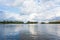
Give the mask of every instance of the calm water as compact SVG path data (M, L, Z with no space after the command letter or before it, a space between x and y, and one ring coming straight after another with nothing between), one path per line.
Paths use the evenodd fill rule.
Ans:
M60 40L60 24L0 24L0 40Z

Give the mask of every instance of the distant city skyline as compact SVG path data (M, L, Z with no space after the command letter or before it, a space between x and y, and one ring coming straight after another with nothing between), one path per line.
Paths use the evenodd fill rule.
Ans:
M46 21L56 20L60 20L60 0L0 0L0 21L5 20L9 20L16 21L14 20L21 21L25 21L23 22L31 21L35 21L39 22Z

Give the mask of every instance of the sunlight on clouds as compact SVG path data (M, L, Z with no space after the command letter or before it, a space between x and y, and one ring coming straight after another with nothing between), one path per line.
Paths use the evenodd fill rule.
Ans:
M33 13L29 16L30 21L31 20L34 19L37 14Z
M60 1L58 0L0 0L0 4L10 7L18 8L20 12L21 13L17 13L13 12L13 13L10 11L11 12L6 12L5 15L6 19L8 19L13 18L13 19L21 21L21 20L26 21L34 21L35 19L35 21L39 20L40 21L49 19L53 19L56 15L56 17L60 16L60 11L59 13L60 9L59 6L60 8ZM9 11L10 10L12 9L9 9ZM20 15L23 14L25 15ZM15 10L17 9L13 9ZM8 11L8 8L7 10ZM13 11L13 10L12 10L12 11Z
M36 3L32 1L34 0L27 0L29 1L24 1L22 8L21 9L23 13L24 11L26 15L27 12L28 14L35 13L36 13L37 9L36 6L38 5L34 4Z
M55 11L56 17L60 16L60 7L54 9L57 9Z

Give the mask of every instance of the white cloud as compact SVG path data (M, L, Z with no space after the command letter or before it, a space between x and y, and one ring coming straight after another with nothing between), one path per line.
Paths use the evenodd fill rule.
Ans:
M48 19L51 19L56 16L60 16L60 11L59 13L60 9L59 3L60 5L59 1L60 2L59 0L35 0L37 1L33 0L10 0L10 2L6 0L0 0L0 4L3 4L11 7L11 6L15 7L19 7L17 8L20 9L20 13L17 14L17 13L6 12L5 15L6 18L8 19L12 17L16 20L21 20L26 21L30 20L31 21L38 21L36 20L40 21ZM26 15L19 15L23 13L24 13Z
M22 4L23 1L24 3L24 0L0 0L0 4L2 4L8 6L14 6L12 7L18 6Z
M5 13L6 20L7 19L13 18L13 20L18 20L18 21L23 19L24 18L19 15L19 14L7 12L8 13Z
M28 16L26 15L22 15L15 13L10 12L6 11L2 14L1 13L2 17L0 17L1 18L5 20L9 20L12 21L10 20L14 21L12 20L19 21L28 21Z

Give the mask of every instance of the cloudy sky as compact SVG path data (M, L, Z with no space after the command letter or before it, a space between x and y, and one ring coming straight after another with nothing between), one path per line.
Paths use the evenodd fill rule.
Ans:
M60 0L0 0L0 20L12 20L25 21L23 22L30 21L48 21L57 17L59 20L60 18Z

